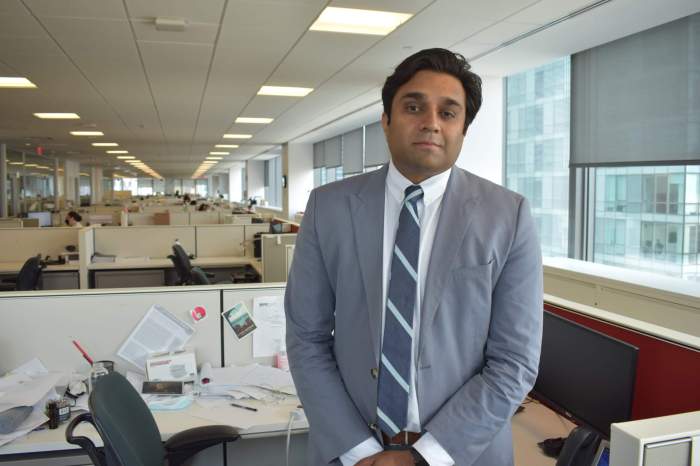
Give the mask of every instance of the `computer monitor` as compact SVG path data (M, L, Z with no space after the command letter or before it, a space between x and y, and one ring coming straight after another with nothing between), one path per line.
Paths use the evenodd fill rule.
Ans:
M608 441L604 440L601 441L591 466L610 466L610 446Z
M635 380L638 349L629 344L563 318L546 310L544 314L542 348L539 372L533 391L533 396L556 410L578 422L583 423L606 438L610 438L610 423L630 420Z
M39 220L39 226L42 227L52 226L52 216L51 212L39 211L41 212L28 212L27 215L28 218L35 218Z

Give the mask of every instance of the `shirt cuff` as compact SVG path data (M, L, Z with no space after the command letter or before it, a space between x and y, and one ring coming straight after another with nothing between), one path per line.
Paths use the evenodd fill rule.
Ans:
M413 448L418 451L430 466L453 466L455 463L451 456L447 452L429 432L426 432L421 435L420 439L413 444Z
M377 440L373 437L368 437L367 439L354 447L342 455L339 458L343 466L353 466L363 459L383 451L383 449Z

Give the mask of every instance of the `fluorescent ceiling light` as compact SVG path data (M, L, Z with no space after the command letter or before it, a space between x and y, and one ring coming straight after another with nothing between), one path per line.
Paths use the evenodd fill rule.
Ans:
M25 167L31 168L38 167L38 164L33 164L33 163L31 164L26 164Z
M230 148L232 149L240 147L238 146L240 145L230 144L218 144L214 146L217 148Z
M38 118L43 119L80 119L79 115L75 113L34 113L33 115Z
M209 156L205 158L207 159L205 160L221 160L224 158L222 157L215 157Z
M209 152L209 155L229 155L229 152L215 151L211 151L213 152Z
M135 159L135 157L133 156L117 156L117 159L124 160L128 160Z
M303 97L307 95L314 90L312 88L296 87L274 86L262 86L258 92L258 95L275 96Z
M9 162L9 165L25 165L21 162Z
M111 154L127 154L130 153L126 150L107 150L106 153Z
M103 136L104 134L103 132L99 131L71 131L70 134L76 136Z
M112 142L111 142L93 142L91 145L95 147L116 147L120 144Z
M223 137L225 139L249 139L253 137L251 134L224 134Z
M235 123L244 124L267 124L271 123L274 119L273 118L257 117L239 117L235 119Z
M22 77L0 77L0 88L36 88L37 86L26 78Z
M381 11L357 9L333 7L327 7L309 29L313 31L321 31L347 33L375 35L387 35L400 25L409 19L413 15L409 14Z

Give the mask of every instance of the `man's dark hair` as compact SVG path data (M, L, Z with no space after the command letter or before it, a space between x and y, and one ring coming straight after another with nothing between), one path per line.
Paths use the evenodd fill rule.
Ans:
M399 88L414 77L419 71L426 70L449 74L460 81L464 89L466 97L466 112L463 133L466 133L468 127L474 119L482 104L481 78L470 70L471 66L462 55L442 48L433 48L420 51L410 56L403 61L386 80L382 90L382 97L383 105L389 124L391 120L391 106L395 95Z

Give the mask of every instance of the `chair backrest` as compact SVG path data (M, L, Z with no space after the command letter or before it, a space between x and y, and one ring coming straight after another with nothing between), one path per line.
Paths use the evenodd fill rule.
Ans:
M173 255L169 256L173 263L181 284L190 284L192 281L191 268L192 268L188 254L180 244L176 243L172 247Z
M192 283L195 285L207 285L211 284L211 283L206 274L200 267L193 267L191 270Z
M98 379L90 395L88 404L97 430L101 437L105 446L113 455L122 466L163 466L166 454L157 425L149 409L139 394L125 378L120 374L113 372Z
M17 276L16 289L18 291L36 290L41 277L42 267L40 259L37 255L26 260Z

